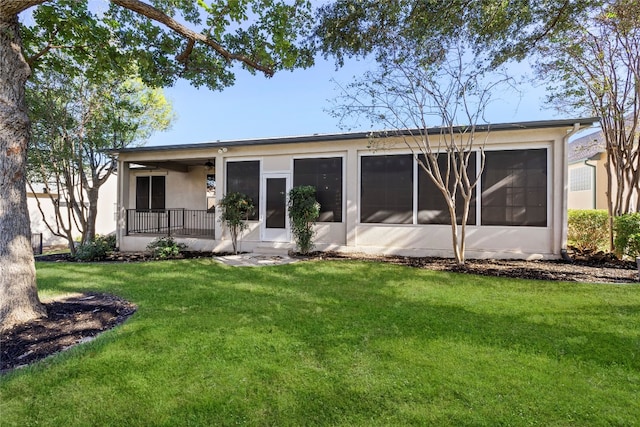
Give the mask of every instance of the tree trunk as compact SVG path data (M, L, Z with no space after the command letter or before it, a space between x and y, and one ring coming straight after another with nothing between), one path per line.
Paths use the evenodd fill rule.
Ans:
M465 263L465 259L464 253L461 253L458 231L456 212L455 205L452 205L453 201L447 200L450 215L451 225L452 239L452 243L454 254L455 261L457 265L462 265Z
M614 222L614 209L612 193L612 188L613 172L612 174L610 159L605 163L605 167L607 174L607 188L606 193L608 216L609 245L609 252L615 252L616 250L614 244L614 232L613 228ZM607 156L609 156L609 151L607 148Z
M0 117L0 330L5 330L19 323L46 316L46 311L38 299L34 258L30 240L31 234L26 192L26 157L30 128L25 99L25 83L31 72L22 55L17 14L8 16L0 14Z
M98 211L99 187L86 188L88 199L89 205L87 218L86 223L85 234L83 243L87 243L95 240L96 234L96 226Z

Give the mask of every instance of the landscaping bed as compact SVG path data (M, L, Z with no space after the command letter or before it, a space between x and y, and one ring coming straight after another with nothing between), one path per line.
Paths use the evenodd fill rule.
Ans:
M597 283L638 283L638 269L635 262L615 259L616 257L573 255L571 262L560 260L538 260L534 261L482 259L468 260L461 266L455 264L451 259L427 257L376 256L357 254L319 253L312 256L323 259L355 259L379 261L439 271L446 271L490 276L540 280Z
M611 255L600 253L593 254L576 252L570 252L571 262L562 260L538 260L534 261L518 260L496 260L492 259L476 260L468 260L464 266L458 266L449 258L370 255L358 253L315 252L307 256L292 254L303 259L323 259L328 260L343 259L379 261L419 268L491 276L543 280L597 283L638 283L638 269L635 262L620 260ZM130 262L153 261L151 254L144 252L121 253L116 251L109 254L102 262ZM216 253L192 251L183 251L176 259L193 259L229 255L231 253ZM69 253L37 256L36 261L53 262L75 262Z
M2 372L24 366L66 349L76 344L89 341L98 334L114 327L123 322L137 310L135 305L116 296L102 293L82 294L44 302L48 317L14 327L2 335L2 344L0 352L0 372Z

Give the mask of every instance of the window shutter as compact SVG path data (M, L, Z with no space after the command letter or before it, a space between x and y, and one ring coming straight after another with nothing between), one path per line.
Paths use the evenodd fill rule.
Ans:
M136 177L136 210L140 211L143 210L148 210L149 208L150 181L148 176L142 177Z
M151 210L165 210L165 176L151 176Z

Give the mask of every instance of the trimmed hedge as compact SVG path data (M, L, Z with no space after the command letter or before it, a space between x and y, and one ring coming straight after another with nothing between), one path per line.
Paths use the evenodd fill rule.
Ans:
M582 251L608 251L609 240L608 221L608 214L607 210L576 210L570 209L568 212L568 244Z
M625 255L634 258L640 255L640 213L632 213L628 214L624 214L614 219L614 236L615 234L614 244L616 249L616 253L618 256Z

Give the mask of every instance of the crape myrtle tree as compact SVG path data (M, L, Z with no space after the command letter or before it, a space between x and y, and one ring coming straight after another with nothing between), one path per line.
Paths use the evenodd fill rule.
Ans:
M548 40L541 47L542 52L537 63L540 77L549 83L549 101L559 109L599 116L607 155L606 167L610 239L610 249L613 250L613 218L640 209L640 7L640 3L634 0L608 1L579 27L562 35Z
M509 61L518 61L538 52L543 43L577 28L603 2L599 0L524 0L506 1L484 0L394 0L382 2L371 0L337 0L318 9L316 31L320 49L326 57L333 56L339 66L349 57L373 57L380 70L366 75L354 86L346 89L347 96L337 114L367 110L374 122L397 128L416 126L417 134L409 134L407 145L417 149L424 157L416 156L422 168L442 192L450 211L454 251L457 263L464 262L464 228L467 199L474 188L484 162L474 177L465 172L474 145L482 147L483 143L475 138L477 127L483 120L482 113L495 88L484 77ZM467 58L478 57L477 69L450 65L457 55L459 64L474 64ZM464 202L461 207L460 236L456 237L456 217L460 211L455 206L460 196ZM432 136L427 127L439 124L440 132ZM494 83L509 83L509 79L500 73ZM438 167L437 152L447 156L447 160ZM461 46L470 49L469 56L456 54Z
M113 72L106 72L94 83L82 73L76 73L66 65L64 70L37 68L27 85L27 100L32 126L31 140L28 149L28 163L27 184L35 199L45 224L52 234L66 239L72 255L75 255L75 234L80 231L80 244L86 244L95 240L100 188L115 173L117 162L106 151L143 144L154 131L167 129L173 117L171 107L164 97L161 89L148 88L136 77L120 76ZM54 206L53 218L46 217L42 208L43 202ZM44 189L43 193L36 192L34 186Z
M472 199L484 167L484 147L490 128L484 116L485 110L499 86L510 85L512 80L503 73L493 71L490 76L486 76L487 65L479 57L466 55L462 46L454 47L441 59L427 61L402 53L410 51L398 38L386 53L393 51L400 52L394 57L388 56L389 60L380 64L377 70L367 72L358 80L343 88L340 96L336 98L332 113L342 120L352 117L368 117L373 125L381 125L392 130L371 133L371 147L376 150L385 149L386 137L393 136L400 138L413 155L419 166L433 183L443 198L448 211L451 228L452 246L455 262L460 265L465 263L466 229ZM429 197L439 197L435 193Z
M148 0L110 0L108 10L92 12L86 0L0 0L0 329L47 315L37 295L34 259L30 243L30 225L26 197L26 172L27 150L30 138L30 123L25 96L25 86L33 67L59 68L63 56L49 55L52 51L63 50L77 63L86 65L86 75L97 78L106 70L125 70L134 65L143 83L152 86L170 86L179 78L189 79L195 86L206 86L212 89L221 89L232 84L239 65L251 72L260 72L268 77L279 70L311 65L313 57L306 41L311 22L310 2L302 0L251 0L208 2L204 0ZM23 38L38 38L29 50L24 49ZM20 19L26 19L29 12L33 12L32 24L21 27Z
M392 0L388 2L338 0L320 8L316 33L323 36L319 46L326 56L336 56L339 65L346 57L373 55L379 63L387 62L390 56L385 47L399 35L415 42L418 47L413 53L432 60L445 54L450 46L462 37L475 52L489 55L493 67L511 60L518 61L528 57L538 63L538 77L550 83L551 100L566 109L600 116L608 154L608 184L610 225L614 216L638 208L638 164L640 156L638 152L638 52L639 2L635 0L546 0L534 1L456 0L444 2L437 0Z

